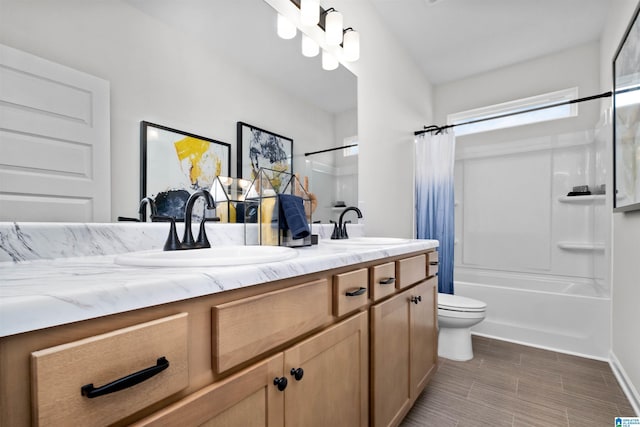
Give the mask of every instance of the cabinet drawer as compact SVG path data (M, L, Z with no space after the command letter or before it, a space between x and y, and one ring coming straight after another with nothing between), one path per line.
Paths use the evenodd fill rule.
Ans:
M438 254L439 254L437 251L427 252L427 276L433 276L437 275L438 271L438 263L439 265Z
M397 261L396 268L396 285L399 290L423 280L426 276L426 255L420 255L404 259Z
M395 262L390 262L380 265L371 268L371 278L370 287L373 300L377 301L386 296L393 294L395 290L396 275Z
M172 426L254 426L279 427L284 426L284 393L274 385L274 378L283 377L283 353L278 354L221 381L212 384L163 409L144 419L133 424L133 427Z
M34 420L38 425L83 425L102 426L111 424L187 387L189 382L188 371L188 318L186 312L176 315L95 336L31 353L32 371L32 388ZM156 366L159 373L135 385L112 393L91 397L99 392L103 387L131 374L138 373L137 379L143 377L141 371ZM91 390L92 386L96 388L87 395L82 395L81 388Z
M329 280L322 279L253 297L219 305L213 307L212 326L215 335L213 339L213 362L217 372L222 372L325 324L332 320L331 303L331 290Z
M341 274L334 275L334 315L338 317L356 310L364 306L368 303L369 296L368 285L368 272L366 268L361 269Z

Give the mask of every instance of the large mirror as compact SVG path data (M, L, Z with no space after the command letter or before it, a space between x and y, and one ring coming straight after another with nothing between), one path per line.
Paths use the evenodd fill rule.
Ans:
M337 146L357 144L357 110L356 76L342 66L332 71L322 70L319 57L306 59L301 52L301 38L300 31L293 40L282 40L276 35L275 28L276 16L274 10L263 0L210 1L204 0L127 0L130 4L152 17L184 31L196 40L203 40L214 49L219 51L267 82L294 96L299 97L333 115L333 131L335 138L322 146L315 146L296 140L295 145L298 154L293 159L294 172L309 178L309 190L318 198L318 205L313 214L313 220L325 223L335 220L345 206L357 205L357 149L323 151Z
M623 211L640 210L640 22L638 17L640 6L638 6L615 55L613 63L614 79L613 123L614 133L614 190L613 205L615 211Z
M10 46L108 81L110 85L111 194L111 218L137 216L140 175L139 148L139 128L142 120L215 139L231 145L231 174L235 176L236 122L243 121L294 139L293 170L303 176L309 176L310 190L317 195L319 203L318 213L312 219L328 222L335 202L346 198L338 191L346 185L339 178L358 169L352 165L343 167L343 150L308 156L303 154L340 145L357 137L357 78L342 66L332 71L322 70L320 57L307 58L302 55L300 31L293 40L281 40L276 33L276 12L263 0L116 0L87 2L83 0L35 1L5 0L2 7L3 25L0 29L0 42ZM351 194L347 204L357 204L357 191L353 185L348 185ZM320 214L320 208L328 210L329 215Z

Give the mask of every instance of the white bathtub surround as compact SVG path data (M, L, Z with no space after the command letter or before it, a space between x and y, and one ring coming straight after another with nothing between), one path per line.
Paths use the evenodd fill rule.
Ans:
M195 297L377 259L437 247L437 241L411 240L405 244L358 247L323 244L297 249L298 255L286 261L240 266L195 268L139 267L125 267L114 263L115 254L139 250L160 249L168 233L168 223L86 224L10 224L0 224L5 262L0 262L0 336L4 336ZM212 228L207 224L209 240L214 245L242 245L242 225L214 224ZM79 256L83 250L88 251L87 256ZM57 259L35 259L52 257L57 254ZM74 257L62 257L72 252ZM13 261L22 258L30 258L24 261Z
M456 211L455 286L457 294L485 301L488 305L487 318L472 331L500 339L606 360L610 344L610 285L607 279L606 254L607 230L607 195L566 197L575 185L588 185L593 191L604 183L602 174L596 173L596 166L601 160L597 153L597 134L592 130L579 130L555 134L551 125L536 127L541 136L518 139L518 133L506 131L492 135L465 136L458 138L456 169ZM593 105L580 105L581 116L594 109Z
M456 294L487 302L486 319L472 329L475 334L600 360L608 360L609 349L610 301L608 294L594 280L559 276L546 276L540 275L465 268L456 268L455 277Z

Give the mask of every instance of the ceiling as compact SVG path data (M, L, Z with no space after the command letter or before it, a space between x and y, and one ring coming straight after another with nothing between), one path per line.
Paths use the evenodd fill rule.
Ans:
M370 0L389 29L397 38L423 70L430 82L437 85L556 52L599 39L602 32L611 0Z

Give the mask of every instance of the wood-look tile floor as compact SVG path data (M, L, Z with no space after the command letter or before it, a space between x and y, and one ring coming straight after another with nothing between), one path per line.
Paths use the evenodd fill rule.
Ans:
M613 426L615 416L636 416L607 363L487 338L473 336L474 359L467 362L457 362L440 357L438 371L402 423L400 427L430 426L449 427L482 426L528 426L550 427L567 426L593 427Z

